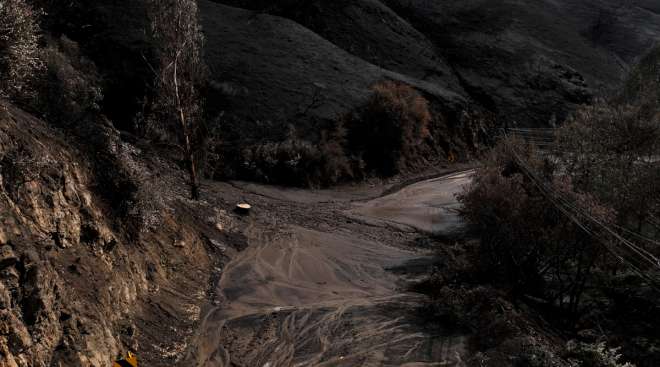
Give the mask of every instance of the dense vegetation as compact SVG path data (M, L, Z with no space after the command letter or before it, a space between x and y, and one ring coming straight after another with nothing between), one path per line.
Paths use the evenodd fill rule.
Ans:
M473 182L458 199L464 204L463 216L470 225L475 240L465 240L460 250L451 250L451 256L462 260L439 271L432 282L437 302L433 309L436 316L452 320L459 326L479 330L478 340L486 357L494 360L519 348L520 358L514 365L529 366L559 365L576 357L576 345L582 347L576 366L619 366L620 353L639 366L658 365L658 320L653 317L660 299L660 241L660 193L657 183L660 178L660 129L657 72L660 60L655 53L643 60L621 95L580 108L554 133L541 138L537 135L505 136L477 170ZM496 314L502 321L493 325L464 319L491 318ZM620 351L610 351L607 346L621 346ZM529 353L538 357L536 361L529 360ZM587 361L585 355L596 356Z
M219 130L222 137L212 149L217 161L211 163L211 171L215 177L240 177L272 183L302 186L320 186L334 184L351 179L360 179L370 176L389 176L419 166L429 146L429 126L433 119L441 119L443 115L432 113L427 100L413 88L400 82L386 81L372 85L370 95L364 103L352 112L321 125L317 131L298 131L290 124L288 131L275 131L265 121L249 124L245 121L229 121Z
M52 123L75 130L92 121L107 121L106 117L115 115L104 102L105 91L112 92L113 74L100 73L95 63L77 42L68 37L67 33L87 42L90 37L80 30L89 27L82 22L92 21L78 18L83 13L94 18L93 7L86 7L77 2L66 3L42 2L31 3L24 0L8 0L0 5L0 82L0 97L8 98ZM203 133L203 101L198 89L203 88L205 71L202 54L203 39L197 17L197 7L194 1L158 1L146 2L140 31L146 34L145 46L139 53L143 56L142 65L147 67L152 76L151 81L144 76L144 95L135 95L142 100L141 110L131 110L130 106L122 106L121 110L126 111L134 127L129 130L152 142L164 142L180 147L178 157L189 173L192 198L198 198L197 158L204 145L200 137ZM127 122L120 119L112 122L118 127L126 126ZM36 6L42 6L43 12L35 11ZM56 20L56 15L64 18Z

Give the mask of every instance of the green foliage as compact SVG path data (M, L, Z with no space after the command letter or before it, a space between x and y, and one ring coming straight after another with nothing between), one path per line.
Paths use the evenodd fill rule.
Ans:
M204 137L203 130L205 126L203 118L200 88L205 82L206 68L202 55L203 36L199 22L197 3L193 0L148 0L148 17L151 22L150 36L153 41L157 63L152 69L155 75L152 92L148 99L147 112L142 120L142 129L155 140L163 140L178 144L183 152L182 159L189 173L191 196L195 200L199 198L198 162L198 150L205 145L205 141L196 139Z

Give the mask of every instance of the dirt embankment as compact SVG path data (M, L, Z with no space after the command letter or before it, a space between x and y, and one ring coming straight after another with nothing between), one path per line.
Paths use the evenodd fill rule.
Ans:
M89 129L80 128L78 137L69 137L28 114L4 102L0 102L0 366L92 366L105 367L117 356L133 348L143 364L152 366L169 365L181 355L199 317L211 283L221 264L224 251L237 241L228 241L219 229L230 227L231 217L202 202L192 203L186 199L187 191L180 171L136 147L121 140L117 131L104 123L90 123ZM94 155L86 149L93 144ZM89 132L83 145L84 130Z

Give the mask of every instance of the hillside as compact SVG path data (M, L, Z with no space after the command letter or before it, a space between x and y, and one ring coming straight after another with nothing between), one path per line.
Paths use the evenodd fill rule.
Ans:
M660 33L658 6L648 1L578 0L538 1L531 4L515 1L400 1L394 0L326 1L279 1L269 2L229 0L215 2L252 10L248 13L212 5L206 0L201 2L203 23L207 33L209 60L213 77L244 88L239 109L247 109L251 106L284 120L290 119L319 89L329 102L318 109L318 114L340 114L351 106L347 103L360 95L377 74L365 72L364 68L375 70L374 66L406 77L414 83L419 80L452 92L495 113L500 121L525 125L546 125L551 119L560 122L575 105L588 102L592 94L618 87L636 60L654 45ZM216 36L217 25L223 21L241 36L231 38L240 43L224 42ZM342 106L331 108L340 79L348 97ZM273 36L274 47L247 47ZM311 47L304 37L320 37L326 41ZM345 74L346 52L361 61L351 58L351 72ZM289 66L286 71L300 80L278 71L276 64ZM338 79L322 68L329 68L344 76ZM268 82L282 75L286 84ZM401 76L384 74L380 76L397 79ZM255 69L254 79L246 71ZM310 57L312 51L317 59Z
M104 367L131 350L144 366L256 367L324 366L625 367L616 350L641 367L656 366L658 359L657 297L652 281L660 276L657 266L660 206L657 200L660 90L660 4L653 0L213 0L0 0L0 367ZM505 136L508 127L545 128L538 136L552 154ZM636 259L617 253L621 239Z
M142 361L157 366L182 352L207 298L206 293L214 275L213 268L222 262L219 250L209 242L212 238L224 243L216 227L216 223L226 223L224 216L210 207L188 201L180 172L149 153L121 140L119 132L107 124L91 124L76 138L68 137L40 120L4 101L0 103L0 366L107 366L111 359L129 349L140 349Z

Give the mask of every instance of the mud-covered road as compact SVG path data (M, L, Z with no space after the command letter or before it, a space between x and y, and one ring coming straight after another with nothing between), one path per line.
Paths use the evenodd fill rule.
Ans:
M255 204L255 213L245 221L243 232L247 239L248 248L235 254L224 269L216 287L214 305L206 310L191 352L186 359L186 365L204 367L373 366L461 366L465 337L430 327L424 322L418 310L422 295L409 292L407 285L430 269L434 250L414 245L431 233L442 233L456 229L460 225L455 209L457 205L454 195L470 180L470 170L408 185L384 196L372 195L378 188L365 192L288 190L250 184L234 184L217 190Z

